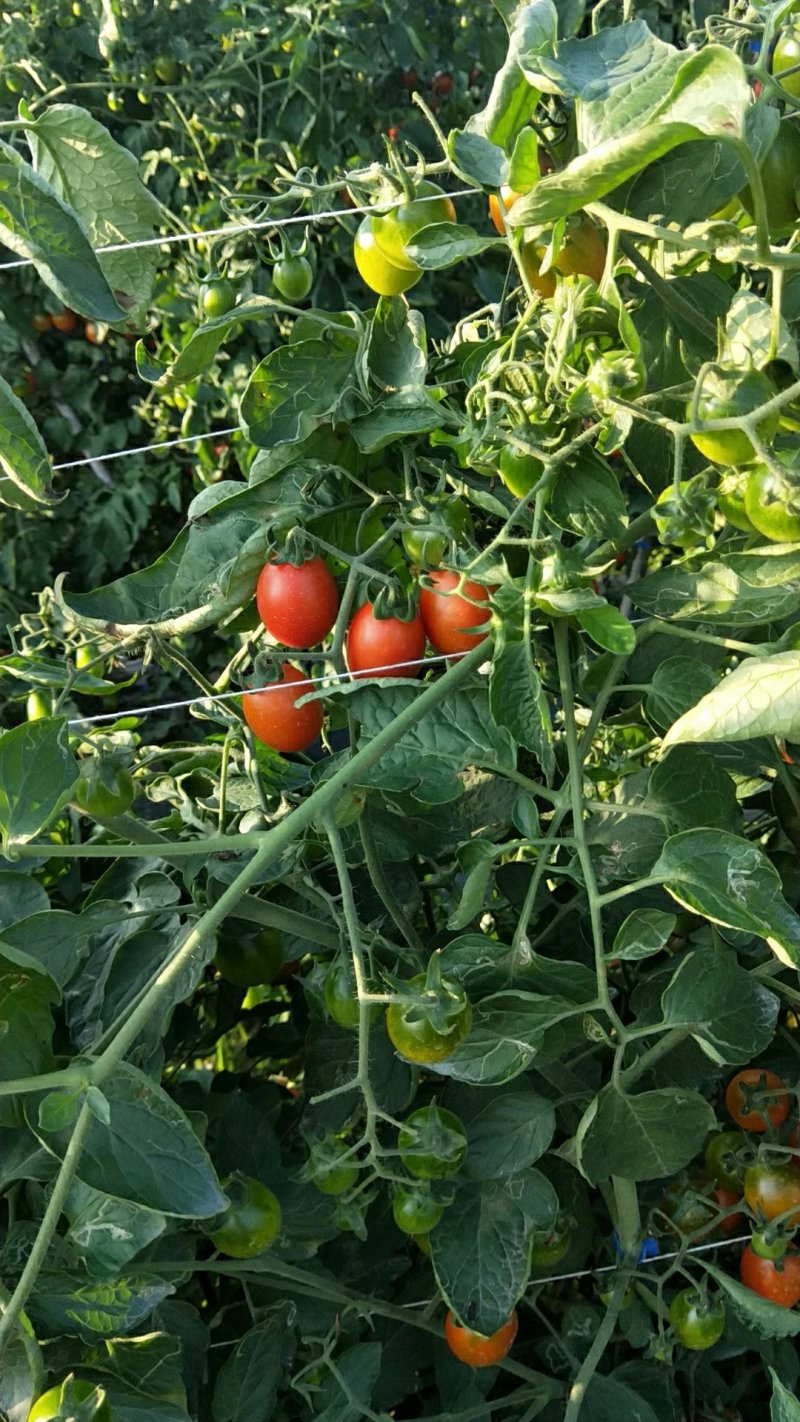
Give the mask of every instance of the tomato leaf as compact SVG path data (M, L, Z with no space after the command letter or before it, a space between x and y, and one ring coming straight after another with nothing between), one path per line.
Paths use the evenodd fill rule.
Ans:
M495 723L536 756L549 784L554 773L555 761L552 743L552 728L550 707L534 662L531 645L528 641L513 640L504 636L495 651L490 673L489 688L489 703Z
M562 467L551 494L547 513L559 527L580 536L600 540L616 540L622 535L628 523L626 504L617 479L605 463L591 451L582 451L575 460Z
M57 495L52 486L52 465L40 432L22 400L15 395L10 385L0 377L0 503L30 511L59 502L66 495Z
M0 735L0 840L4 846L31 841L69 801L78 777L78 765L70 750L66 721L61 717L41 720L22 724Z
M282 1376L287 1335L286 1322L273 1314L246 1331L226 1359L215 1380L212 1410L214 1422L267 1422L272 1415L279 1384Z
M156 1275L150 1275L145 1272L120 1276L112 1280L92 1281L65 1271L40 1274L27 1308L36 1327L46 1337L69 1335L90 1343L129 1332L150 1315L156 1306L175 1291L173 1285Z
M218 350L239 322L263 321L276 311L276 303L272 298L254 295L221 316L207 319L191 333L185 344L170 364L151 353L143 341L138 341L135 348L137 372L140 378L155 386L159 392L166 394L194 380L210 366Z
M651 771L645 805L656 812L673 831L692 828L699 825L735 832L740 829L742 817L733 780L714 757L714 753L687 746L673 749L667 757L655 765Z
M497 1180L522 1172L540 1158L550 1146L555 1129L555 1115L552 1102L532 1091L506 1091L489 1095L460 1092L457 1088L448 1094L448 1104L462 1120L467 1131L468 1149L462 1172L466 1178L481 1180Z
M575 1140L577 1163L583 1175L593 1184L615 1175L628 1180L643 1181L670 1176L685 1166L697 1154L714 1122L714 1114L708 1102L698 1094L674 1089L651 1090L632 1097L610 1084L594 1099L581 1120Z
M687 709L694 706L700 696L717 684L717 678L712 668L687 657L667 657L655 668L645 704L647 715L659 729L668 727Z
M705 1270L719 1286L725 1298L743 1324L764 1339L777 1339L793 1337L800 1333L800 1315L796 1310L786 1308L763 1298L709 1261L707 1256L698 1256Z
M675 930L676 916L657 909L635 909L625 920L618 931L607 956L612 959L617 958L627 961L638 961L654 955L662 950Z
M499 247L507 258L507 246L502 240L491 236L483 236L467 225L440 221L419 230L405 248L407 255L424 270L442 270L455 265L470 257L477 256L494 247Z
M683 742L735 741L764 736L772 736L794 740L800 738L800 651L791 650L768 657L747 658L669 728L661 749Z
M636 645L636 635L634 627L619 609L609 604L577 610L577 620L583 629L598 646L619 656L626 656L632 653Z
M64 1208L69 1224L67 1239L89 1274L95 1278L116 1278L137 1254L162 1235L166 1227L166 1218L161 1214L92 1189L79 1181L73 1181Z
M800 589L800 545L772 545L729 554L694 568L686 563L661 569L631 586L629 595L635 604L651 615L681 622L714 621L732 627L751 627L765 624L796 614Z
M718 923L764 937L781 961L794 965L800 964L800 918L783 899L780 877L768 858L758 846L720 830L692 829L669 838L650 873L653 878L662 880L668 892L682 905Z
M44 973L36 968L21 969L19 965L0 955L0 1020L3 1024L2 1049L0 1056L0 1080L6 1081L33 1076L52 1069L54 1061L51 1045L53 1032L52 1008L60 998L55 983Z
M724 949L703 948L683 958L661 998L663 1020L672 1027L687 1026L705 1054L718 1064L744 1064L756 1057L769 1046L775 1031L780 1003L776 995L753 979L748 971L739 965L734 953Z
M354 384L357 342L352 332L330 327L323 338L309 339L275 349L256 367L243 394L240 406L240 419L246 437L260 448L272 448L308 437L322 420L336 412L345 394Z
M769 1371L773 1389L770 1406L770 1422L800 1422L800 1399L784 1385L774 1368L770 1367Z
M487 997L473 1008L473 1019L469 1034L446 1060L431 1066L430 1070L457 1080L483 1086L496 1085L509 1081L526 1069L534 1059L546 1031L551 1027L580 1013L581 1009L573 1002L557 996L546 996L515 990L510 990Z
M516 6L505 19L509 29L509 43L505 61L495 77L485 109L469 118L466 127L466 133L479 135L509 154L517 135L528 123L538 103L539 93L521 69L521 57L545 52L552 53L558 34L558 13L552 0L533 0L533 3ZM462 167L463 177L481 182L479 174ZM496 186L504 180L499 176ZM451 146L456 147L451 135ZM459 157L464 158L459 147Z

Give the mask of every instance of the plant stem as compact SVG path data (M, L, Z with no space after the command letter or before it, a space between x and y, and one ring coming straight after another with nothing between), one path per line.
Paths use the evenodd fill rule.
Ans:
M570 1391L567 1407L564 1416L564 1422L577 1422L585 1399L587 1390L595 1374L603 1354L611 1339L629 1281L628 1271L621 1270L614 1285L612 1296L591 1347L584 1360Z
M359 821L359 831L367 868L374 887L400 933L408 946L414 954L421 958L425 955L423 945L413 925L398 901L384 871L384 867L377 850L370 817L370 802L368 798Z

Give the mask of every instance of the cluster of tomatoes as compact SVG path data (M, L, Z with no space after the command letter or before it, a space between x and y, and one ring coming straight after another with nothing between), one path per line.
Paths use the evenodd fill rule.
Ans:
M439 653L447 655L467 652L488 634L477 630L490 619L489 589L448 569L438 568L427 574L419 590L418 605L403 616L383 615L377 604L366 600L351 619L344 644L347 667L352 677L417 677L424 660L426 641ZM307 650L320 645L334 627L339 611L339 592L334 578L323 558L313 556L297 565L272 560L263 566L255 591L259 617L272 638L284 647ZM319 736L323 722L323 707L319 700L301 702L310 690L309 679L296 665L283 661L280 680L272 686L244 694L242 708L247 723L257 740L284 754L304 750Z

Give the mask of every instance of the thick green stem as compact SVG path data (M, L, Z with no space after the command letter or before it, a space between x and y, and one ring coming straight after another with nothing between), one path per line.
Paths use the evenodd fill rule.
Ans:
M610 1342L629 1282L629 1276L626 1271L621 1271L616 1280L611 1299L591 1347L584 1360L570 1390L567 1407L564 1416L564 1422L577 1422L585 1400L587 1390L595 1374L606 1348Z

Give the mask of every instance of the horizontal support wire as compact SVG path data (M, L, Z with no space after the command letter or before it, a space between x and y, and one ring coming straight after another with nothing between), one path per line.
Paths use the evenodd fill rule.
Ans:
M276 229L301 224L311 225L315 222L350 216L388 212L396 203L348 207L344 209L332 209L318 213L300 214L283 218L273 218L252 222L229 224L213 229L161 235L154 238L111 244L93 250L96 256L131 250L172 245L177 243L206 240L210 238L233 236L245 233L269 229ZM32 259L27 258L0 264L0 271L9 270L34 265ZM445 194L450 197L459 197L479 194L483 189L471 187ZM420 203L440 201L441 194L419 196L413 200ZM397 201L404 201L399 194Z

